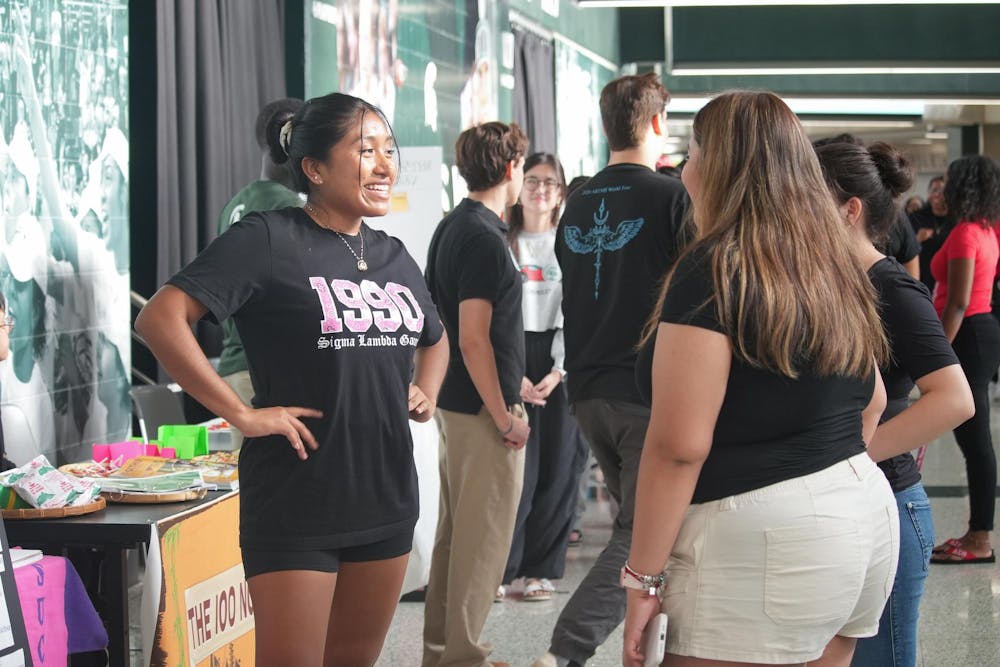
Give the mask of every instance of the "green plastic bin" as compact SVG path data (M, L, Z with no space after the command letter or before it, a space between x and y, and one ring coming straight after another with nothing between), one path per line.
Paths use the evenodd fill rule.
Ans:
M194 457L208 454L208 435L207 430L204 426L194 425L161 425L158 430L158 440L161 448L174 448L178 459L189 459Z

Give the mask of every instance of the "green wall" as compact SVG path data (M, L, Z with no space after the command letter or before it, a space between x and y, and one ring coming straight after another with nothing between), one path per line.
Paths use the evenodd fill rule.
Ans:
M581 102L591 105L587 114L598 118L596 100L601 88L616 72L600 63L618 63L618 11L606 9L578 9L571 0L558 1L558 18L544 11L539 0L516 0L455 2L450 0L402 0L375 4L361 0L307 0L305 7L305 69L306 95L310 97L336 90L353 93L379 105L389 115L401 146L441 146L445 166L452 166L454 142L463 129L477 122L511 119L513 71L502 59L505 40L510 40L512 11L545 30L556 32L557 116L568 111L559 107L566 100L578 115ZM588 129L585 156L580 157L581 136L559 135L575 163L597 168L607 161L601 132L593 142ZM443 201L453 201L451 176L442 175ZM388 15L377 14L378 8L390 8ZM579 172L567 167L569 177Z
M541 8L543 3L538 0L510 0L510 9L515 11L532 20L544 28L554 31L571 41L584 46L589 50L607 60L616 63L623 62L619 57L619 24L621 11L615 9L603 8L579 8L573 0L558 0L558 16L554 16Z
M672 51L673 67L768 67L821 66L876 67L891 64L898 67L956 67L958 74L828 74L688 76L671 73L664 81L673 93L705 93L734 88L768 89L784 95L803 95L877 97L933 97L954 98L995 97L1000 95L1000 74L962 72L963 68L1000 65L1000 6L944 3L933 5L724 7L672 9Z
M997 31L1000 26L1000 6L944 3L937 5L807 6L675 8L673 12L673 56L675 65L691 62L708 63L771 63L828 62L863 63L893 62L901 65L931 63L951 64L974 63L995 64L1000 57L1000 42Z

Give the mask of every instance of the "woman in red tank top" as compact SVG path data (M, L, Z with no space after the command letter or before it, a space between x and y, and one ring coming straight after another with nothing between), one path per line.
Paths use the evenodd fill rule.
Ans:
M1000 218L1000 164L987 156L966 156L951 163L947 173L945 196L950 217L956 224L931 263L932 274L936 281L934 304L971 387L976 409L975 415L954 430L956 440L966 460L970 502L970 518L967 532L960 538L950 539L935 548L932 562L944 564L994 562L995 558L990 542L990 533L994 525L996 473L996 461L990 430L990 403L988 385L1000 362L1000 324L991 313L991 297L1000 251L995 228Z

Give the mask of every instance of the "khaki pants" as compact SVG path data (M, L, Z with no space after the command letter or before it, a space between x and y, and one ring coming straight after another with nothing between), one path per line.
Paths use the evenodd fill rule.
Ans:
M510 549L515 520L523 483L524 451L507 449L487 410L483 407L477 415L470 415L438 409L437 416L442 435L440 454L440 500L439 517L426 596L423 667L481 667L490 665L486 659L493 647L479 645L479 639L501 580Z
M234 391L245 404L249 406L255 393L251 381L249 371L241 371L222 377L223 381L234 390ZM232 441L232 449L235 451L241 447L243 439L243 434L230 423L230 429Z

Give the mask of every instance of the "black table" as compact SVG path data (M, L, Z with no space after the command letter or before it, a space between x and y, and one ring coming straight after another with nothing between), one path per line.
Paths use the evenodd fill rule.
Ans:
M38 548L51 555L62 555L66 549L78 547L95 548L103 553L99 590L88 590L98 609L104 609L104 620L109 636L109 667L129 667L129 619L127 561L127 550L148 547L151 535L151 527L158 522L213 501L229 492L210 492L201 500L185 502L157 504L127 504L109 503L105 510L80 516L48 519L3 521L10 545Z

